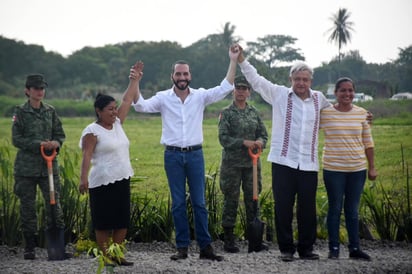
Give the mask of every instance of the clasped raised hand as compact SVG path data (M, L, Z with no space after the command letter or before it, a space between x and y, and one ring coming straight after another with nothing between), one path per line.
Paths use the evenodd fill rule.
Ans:
M143 72L144 64L143 62L139 60L132 66L130 70L129 79L134 80L140 81L141 80L143 76Z
M229 48L229 56L231 60L236 61L237 61L239 55L241 51L241 47L237 44L233 45Z

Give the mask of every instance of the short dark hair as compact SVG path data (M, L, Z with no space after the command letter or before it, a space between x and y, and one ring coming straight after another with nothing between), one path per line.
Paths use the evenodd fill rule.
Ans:
M179 60L175 62L172 64L172 74L173 74L175 70L175 66L178 64L187 65L189 66L189 70L190 72L190 67L188 62L184 60Z

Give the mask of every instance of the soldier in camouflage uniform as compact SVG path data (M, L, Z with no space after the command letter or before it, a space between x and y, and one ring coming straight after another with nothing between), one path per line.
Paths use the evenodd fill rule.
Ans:
M47 165L46 161L42 158L40 147L42 144L46 151L56 149L57 152L65 139L65 134L62 127L62 124L55 110L52 106L42 102L45 95L45 89L48 85L42 74L35 74L27 76L25 87L25 93L28 98L27 102L19 106L16 106L13 118L12 133L12 141L14 146L18 149L14 166L14 175L15 181L14 192L20 200L20 218L25 244L24 259L35 259L34 249L36 244L37 230L36 199L36 190L38 184L42 192L46 207L47 226L51 226L51 214L49 190L49 183ZM59 228L64 228L63 215L59 200L60 187L57 157L53 161L53 169L55 189L56 209L56 226Z
M248 148L264 148L268 139L267 131L261 119L257 110L252 106L248 105L246 101L250 94L250 86L245 77L241 76L237 76L234 82L235 88L233 92L234 100L232 104L224 109L221 113L219 121L219 141L223 148L220 172L220 186L221 190L224 195L224 201L222 219L222 224L224 231L224 250L231 253L239 252L239 248L235 244L233 230L235 225L239 202L240 192L240 187L242 187L246 211L247 223L253 222L255 215L253 201L253 172L252 161L248 153ZM261 176L260 172L261 168L260 161L258 161L258 185L259 193L261 190ZM261 250L267 250L267 246L262 244Z

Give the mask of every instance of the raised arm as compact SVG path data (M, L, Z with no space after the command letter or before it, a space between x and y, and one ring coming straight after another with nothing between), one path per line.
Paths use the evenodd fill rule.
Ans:
M242 63L245 59L243 51L243 48L239 45L237 44L239 51L240 51L238 57L237 61L238 63Z
M233 85L234 84L234 80L236 73L237 62L240 51L239 46L237 45L232 45L229 49L230 64L229 65L228 71L226 76L226 80L231 84Z
M131 67L129 77L129 82L128 86L123 95L122 101L118 109L118 116L122 124L125 119L130 109L132 102L136 102L140 95L139 83L143 75L143 71L144 65L142 61L137 61L136 64Z

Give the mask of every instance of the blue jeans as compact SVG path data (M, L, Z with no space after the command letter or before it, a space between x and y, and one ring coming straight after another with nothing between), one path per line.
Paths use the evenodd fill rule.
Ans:
M339 248L339 232L341 211L343 205L346 227L349 240L349 251L359 247L359 221L358 214L360 199L366 179L366 170L355 172L342 172L323 170L323 175L328 197L328 204L329 206L327 218L327 223L329 238L329 249L333 249Z
M186 180L188 184L191 204L193 209L195 226L195 231L196 239L200 249L204 248L212 242L208 229L208 212L206 208L205 195L205 176L203 150L199 149L194 151L184 152L165 150L164 155L164 165L167 176L172 199L172 212L176 236L175 240L177 248L188 247L190 243L190 233L188 221L186 202Z

